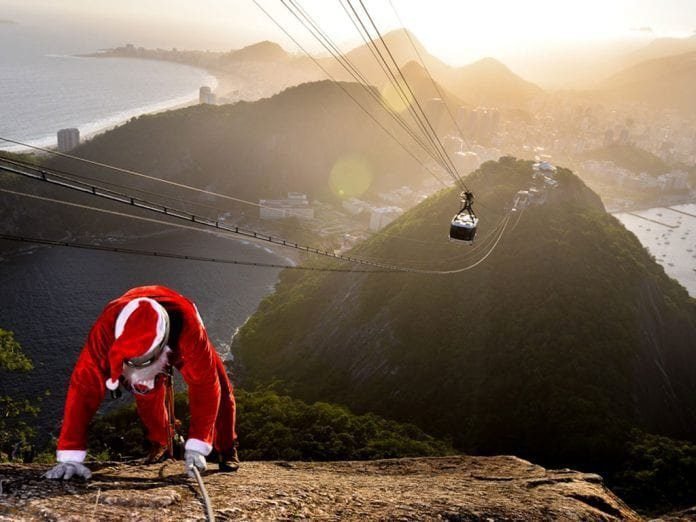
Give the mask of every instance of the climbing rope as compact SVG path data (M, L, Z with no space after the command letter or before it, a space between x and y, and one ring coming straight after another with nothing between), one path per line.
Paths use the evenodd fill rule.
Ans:
M207 518L209 522L214 522L215 520L214 512L213 511L211 501L206 488L199 470L194 466L190 466L201 493L202 498L205 505L206 513Z

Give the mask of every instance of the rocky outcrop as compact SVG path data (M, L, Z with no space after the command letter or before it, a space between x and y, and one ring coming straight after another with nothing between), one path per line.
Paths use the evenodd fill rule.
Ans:
M457 456L453 457L322 463L296 462L244 462L236 474L209 472L203 477L217 520L302 519L329 520L444 520L455 521L492 520L639 521L641 517L607 489L598 475L566 470L549 470L512 456L484 457ZM181 474L181 462L156 465L95 464L93 479L87 483L50 481L41 478L45 465L0 465L0 520L196 520L205 518L205 510L195 483Z

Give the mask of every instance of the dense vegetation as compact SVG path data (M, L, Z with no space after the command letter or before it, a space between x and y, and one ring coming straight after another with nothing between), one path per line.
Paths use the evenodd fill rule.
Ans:
M528 208L491 257L474 270L448 276L408 274L283 274L276 293L265 300L237 336L234 348L246 387L277 381L292 395L307 400L330 400L345 404L359 412L371 411L416 424L432 434L451 437L459 450L482 454L512 453L546 464L598 470L619 469L633 428L689 441L696 441L696 377L693 372L696 355L696 304L682 287L668 277L630 232L604 210L598 197L568 170L558 169L559 188L551 191L546 205ZM416 266L459 268L481 255L444 240L449 220L457 204L455 193L445 191L421 204L355 250L352 254ZM518 189L532 185L531 163L508 158L484 164L468 181L479 197L481 245Z
M651 513L657 514L670 510L675 506L684 507L692 507L696 497L696 444L634 431L631 436L624 450L625 455L619 470L609 474L608 485L624 500L633 505L647 507Z
M320 402L311 405L271 391L248 392L236 390L240 458L247 460L358 460L397 457L436 456L454 453L450 445L427 435L417 427L386 420L373 414L355 415L346 408L332 404ZM145 450L145 434L143 426L138 420L134 404L96 419L90 429L90 452L101 458L118 459L143 455ZM188 426L188 405L186 393L176 395L177 418L181 420L184 434Z
M28 400L7 396L0 396L0 462L10 459L23 459L31 450L31 444L35 435L35 431L31 426L30 420L38 411L37 407ZM19 344L15 341L12 332L0 329L0 378L2 371L27 372L33 370L33 364L24 354Z

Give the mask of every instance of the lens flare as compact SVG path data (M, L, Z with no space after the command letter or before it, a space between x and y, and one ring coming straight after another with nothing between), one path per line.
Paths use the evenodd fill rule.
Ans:
M333 193L342 198L348 198L360 196L368 190L373 180L373 174L372 169L369 163L363 156L357 155L341 156L332 167L329 178L329 185Z
M396 112L400 113L408 109L409 106L413 101L412 97L406 86L400 81L399 82L401 88L401 92L390 83L385 85L381 90L381 95L383 100L389 108Z

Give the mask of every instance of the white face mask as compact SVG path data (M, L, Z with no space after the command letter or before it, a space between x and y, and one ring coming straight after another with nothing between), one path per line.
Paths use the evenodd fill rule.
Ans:
M157 375L164 373L169 365L169 355L172 351L167 345L161 353L153 363L146 367L140 368L129 367L124 362L122 374L126 387L135 393L146 393L150 391L154 388Z

